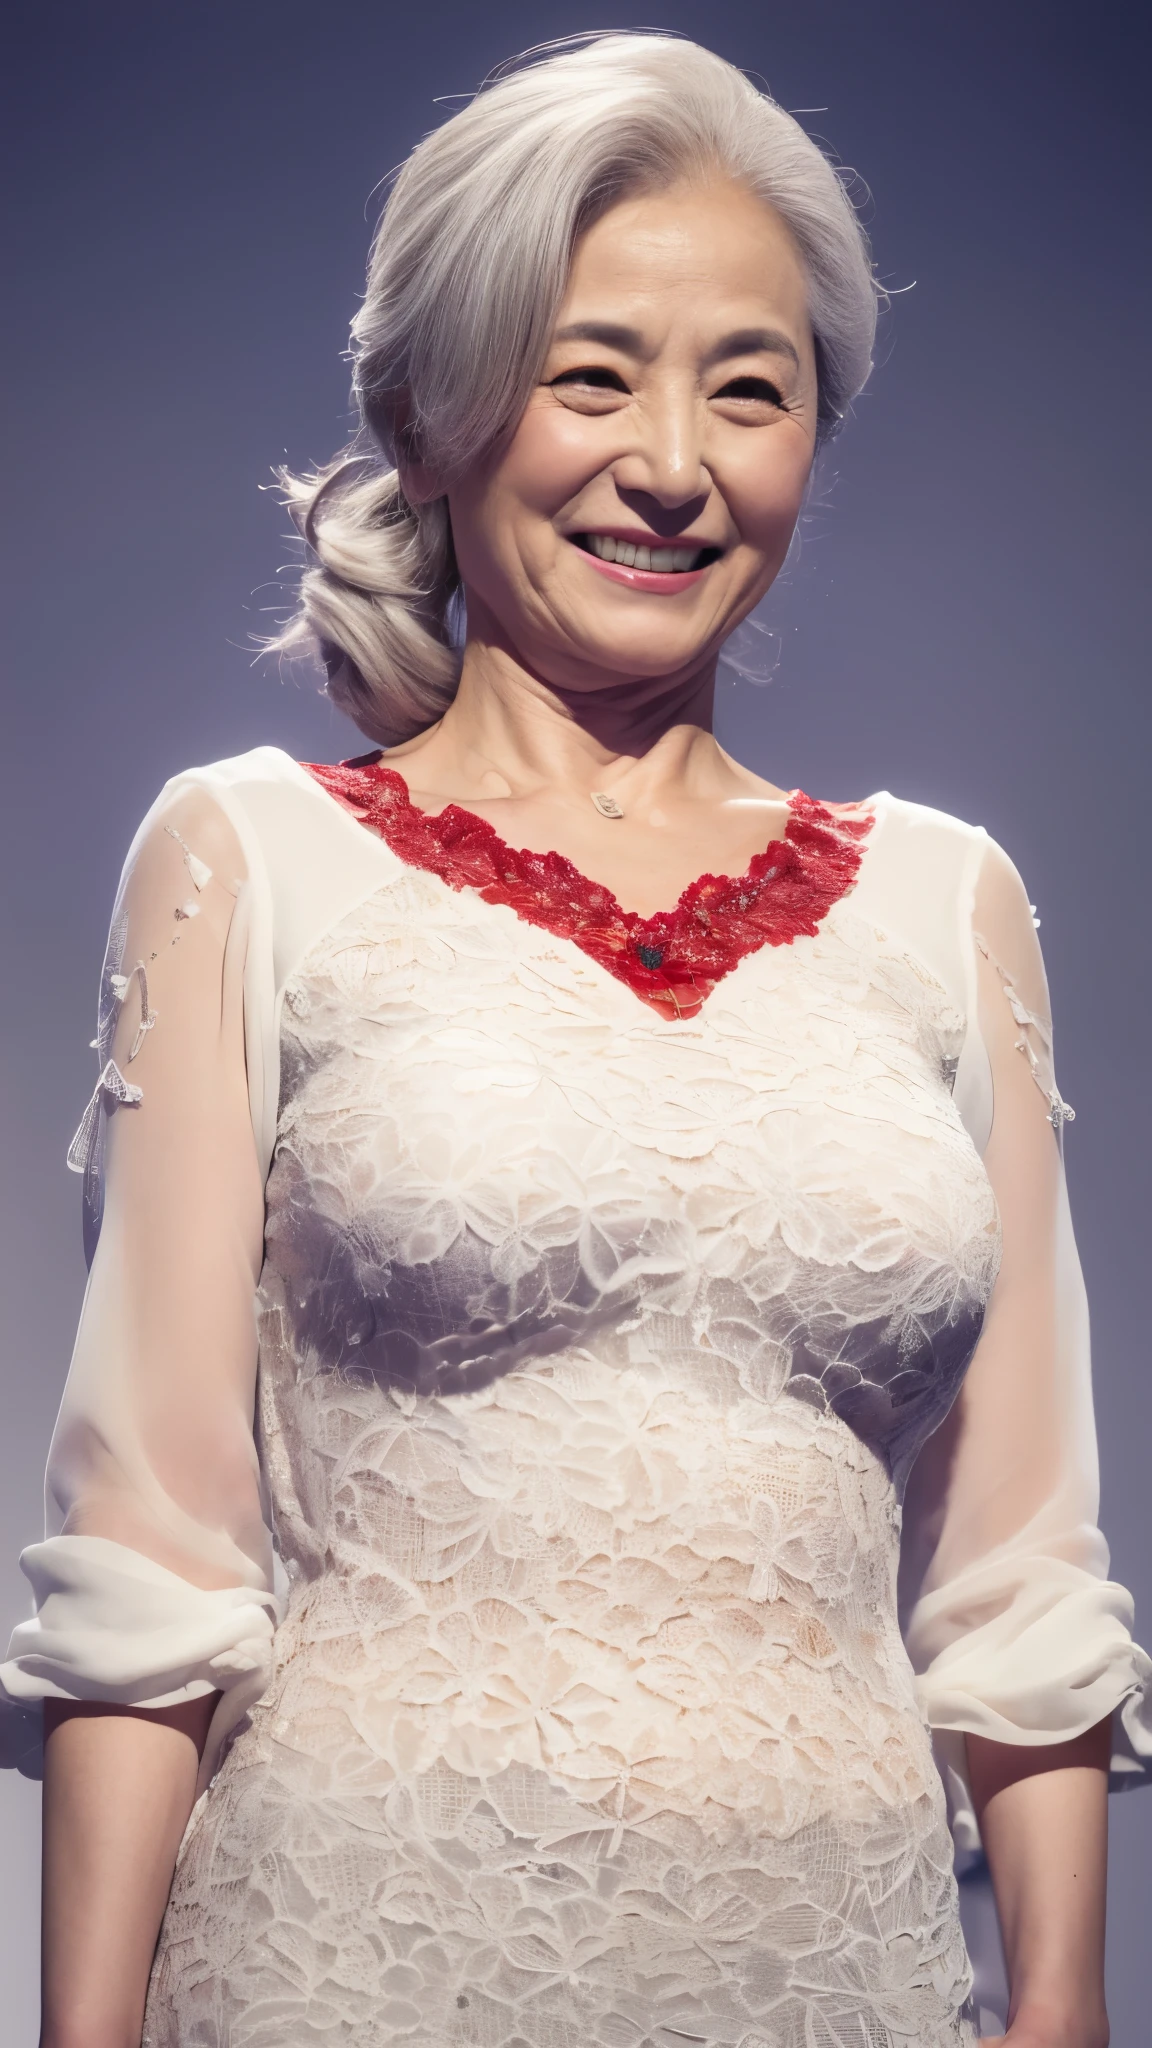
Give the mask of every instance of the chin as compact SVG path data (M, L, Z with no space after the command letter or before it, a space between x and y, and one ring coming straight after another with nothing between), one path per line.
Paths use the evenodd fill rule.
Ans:
M659 598L646 602L642 599L633 600L636 609L624 615L614 607L607 618L602 613L593 620L577 615L563 622L567 629L563 644L568 655L585 665L623 677L671 675L698 667L712 647L719 647L729 628L717 630L714 620L703 621L698 630L691 630L683 619L673 622L666 611L670 600Z
M669 677L698 668L706 658L711 639L671 642L658 640L654 635L632 633L594 642L573 643L571 651L583 665L599 671L605 677L618 676L621 682L641 677L652 678Z

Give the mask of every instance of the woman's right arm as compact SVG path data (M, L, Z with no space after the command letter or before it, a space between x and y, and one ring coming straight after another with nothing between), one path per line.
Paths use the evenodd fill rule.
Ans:
M259 1695L267 1678L275 1608L253 1428L256 1352L254 1297L263 1247L263 1188L250 1117L244 1049L245 867L237 833L211 793L193 783L159 803L135 842L118 901L102 995L101 1084L85 1127L96 1153L85 1191L103 1214L72 1364L49 1459L46 1539L21 1560L37 1596L37 1619L18 1628L1 1679L10 1697L45 1702L44 2048L138 2048L149 1970L181 1837L220 1735Z
M217 1696L211 1695L169 1708L149 1711L87 1703L46 1702L43 1819L43 2002L41 2048L139 2048L149 1972L179 1846L193 1803L199 1762Z

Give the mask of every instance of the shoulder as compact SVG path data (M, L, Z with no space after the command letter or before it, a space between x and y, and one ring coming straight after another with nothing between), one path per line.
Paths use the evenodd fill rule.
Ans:
M385 846L324 789L308 769L276 746L262 746L243 754L185 769L167 780L139 828L128 857L129 869L165 840L175 837L210 867L224 866L249 884L249 896L276 925L294 933L300 913L322 915L381 881L381 869L394 860Z
M980 877L993 844L983 826L883 790L852 809L870 819L857 882L851 898L852 906L872 927L885 932L922 960L950 992L958 1009L965 1012L971 996L971 934L974 904Z
M329 795L307 768L278 747L267 745L213 762L190 767L169 778L144 824L174 805L197 807L207 822L209 814L228 826L242 846L250 871L260 866L283 878L310 862L355 858L368 836L361 825ZM379 855L379 842L373 842L373 850Z
M269 934L276 986L314 939L359 901L393 876L401 865L382 840L325 789L308 768L277 747L263 746L244 754L183 771L167 784L160 800L212 804L240 844L253 917Z
M267 745L210 763L190 766L169 779L161 793L161 800L184 790L202 789L226 810L236 806L258 805L262 798L307 799L316 792L316 784L305 768L282 749Z
M278 840L289 846L295 838L301 815L314 809L322 815L332 805L305 770L281 749L266 746L221 761L191 766L169 776L140 822L127 853L126 872L163 856L165 840L187 840L197 858L214 867L228 861L251 878L265 865Z
M887 791L879 791L851 808L873 818L872 836L902 842L908 849L922 851L934 847L955 857L983 851L991 843L984 827L944 811Z
M856 905L883 925L900 927L910 923L920 932L928 921L949 920L970 904L985 854L991 843L983 827L883 790L854 805L833 806L838 816L863 818L871 821L862 842L862 859L855 893Z
M927 882L953 880L966 898L966 907L978 910L983 903L992 902L1017 921L1023 916L1030 924L1034 914L1025 884L1009 853L985 828L939 810L885 792L867 801L867 808L875 807L875 832L888 835L894 868L904 872L924 867Z

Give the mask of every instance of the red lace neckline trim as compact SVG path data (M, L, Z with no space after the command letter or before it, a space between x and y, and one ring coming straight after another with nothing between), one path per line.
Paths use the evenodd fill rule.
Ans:
M374 756L333 765L300 764L332 796L379 835L402 862L435 874L455 890L473 889L487 901L504 905L530 924L571 941L666 1018L689 1018L697 1013L716 985L746 956L764 946L790 944L797 936L814 936L827 913L855 882L873 815L845 816L795 790L789 794L786 833L755 855L740 878L703 874L685 889L673 909L646 917L623 908L610 890L588 878L564 855L512 849L485 818L452 802L435 815L414 806L403 777Z

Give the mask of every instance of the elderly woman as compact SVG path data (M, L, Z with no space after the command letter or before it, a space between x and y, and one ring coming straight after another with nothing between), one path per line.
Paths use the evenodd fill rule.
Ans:
M837 175L792 119L714 55L661 37L606 36L513 69L419 146L394 184L354 331L360 438L325 474L285 482L312 556L288 645L317 644L332 693L377 749L339 766L298 765L273 747L176 777L142 825L128 857L100 1002L100 1083L75 1147L99 1244L49 1469L50 1534L25 1555L40 1614L17 1631L3 1681L11 1698L47 1703L45 2048L271 2048L411 2042L426 2048L937 2048L976 2040L948 1822L987 1849L1006 1941L1014 2048L1103 2048L1102 1927L1109 1743L1134 1771L1152 1746L1143 1657L1098 1532L1083 1293L1065 1203L1045 982L1026 892L983 831L886 794L838 804L779 789L730 760L710 731L717 655L784 562L816 454L868 374L876 301L865 241Z

